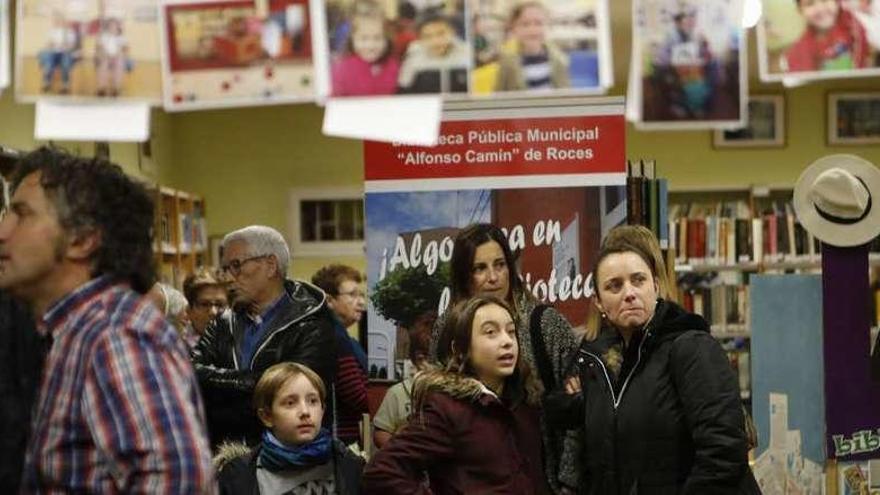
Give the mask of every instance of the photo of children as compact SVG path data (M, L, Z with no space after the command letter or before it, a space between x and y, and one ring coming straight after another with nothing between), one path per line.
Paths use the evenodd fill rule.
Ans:
M644 0L637 3L640 7L634 32L636 68L641 93L640 120L644 127L709 127L744 122L746 95L744 64L745 58L743 30L740 26L742 15L742 3L737 0Z
M468 92L468 62L471 53L464 39L463 1L404 0L390 1L368 0L327 0L326 6L330 67L330 94L335 97L407 94L464 93Z
M157 13L157 0L21 0L18 4L16 65L16 92L19 100L30 101L49 96L79 99L98 98L120 98L160 102L161 92Z
M529 0L513 2L498 0L471 0L469 4L473 51L472 94L489 94L499 92L529 92L603 90L610 85L610 53L608 31L607 3L603 0Z
M9 85L10 75L9 59L11 47L9 29L9 0L0 0L0 92Z
M764 0L764 15L758 29L758 44L761 78L766 81L779 81L786 77L795 77L799 79L817 79L880 75L880 0Z
M309 23L308 0L174 0L164 4L161 10L163 53L163 78L165 82L164 107L169 111L310 101L314 98L311 38Z

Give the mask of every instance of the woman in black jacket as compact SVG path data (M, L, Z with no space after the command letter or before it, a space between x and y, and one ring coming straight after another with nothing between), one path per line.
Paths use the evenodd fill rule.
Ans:
M747 442L737 380L720 345L714 340L704 319L658 297L658 270L643 242L623 238L601 248L594 267L595 305L602 315L603 329L593 340L584 339L575 357L571 376L566 382L565 391L555 393L545 402L552 421L569 428L585 426L585 439L582 454L581 494L716 494L761 493L747 464Z

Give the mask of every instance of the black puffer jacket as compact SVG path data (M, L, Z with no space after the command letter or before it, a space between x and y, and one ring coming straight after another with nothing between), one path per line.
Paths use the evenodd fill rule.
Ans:
M193 363L203 393L212 445L216 446L224 440L239 441L243 440L249 445L257 445L263 428L252 409L252 392L263 371L280 362L293 361L306 365L320 375L329 390L335 379L336 353L333 320L325 301L326 296L321 290L304 282L287 280L284 285L286 296L283 305L269 323L269 328L258 342L251 363L240 363L237 351L242 340L248 319L244 314L228 310L209 324L193 351ZM332 404L329 397L325 425L332 424Z
M737 380L720 345L710 336L705 320L661 299L637 346L625 352L619 378L604 363L603 356L620 338L616 330L606 330L594 341L584 341L575 357L576 372L580 377L583 393L573 396L555 392L546 402L552 419L568 427L585 425L581 493L611 495L652 494L722 494L760 493L747 463L746 436Z

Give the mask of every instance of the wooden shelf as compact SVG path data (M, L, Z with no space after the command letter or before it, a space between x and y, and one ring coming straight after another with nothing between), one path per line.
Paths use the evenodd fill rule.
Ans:
M161 281L180 288L185 277L205 262L205 251L204 240L206 236L205 213L205 204L203 199L197 195L163 186L154 189L156 210L155 217L156 224L154 230L157 237L154 248L159 277Z
M767 261L759 263L753 262L747 262L730 265L696 260L686 264L676 264L674 269L677 273L700 272L737 271L752 271L757 272L771 270L808 269L821 269L821 255L813 256L801 256L794 259L784 259L781 261ZM880 266L880 253L869 253L869 264L872 266Z

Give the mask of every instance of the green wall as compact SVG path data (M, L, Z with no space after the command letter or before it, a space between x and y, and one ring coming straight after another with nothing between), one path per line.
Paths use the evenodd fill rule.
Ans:
M289 196L290 188L333 186L360 186L363 181L362 155L360 142L326 137L321 134L322 110L314 105L278 106L184 113L173 115L173 135L174 165L163 172L171 187L195 192L205 197L209 231L213 236L255 223L267 224L286 234ZM307 278L319 268L330 261L347 263L364 270L366 265L363 257L331 258L298 258L295 252L291 270L295 277Z
M170 116L158 110L153 110L151 117L152 157L139 156L140 145L135 143L110 143L110 155L112 160L117 163L129 174L149 183L165 183L164 171L171 168L174 159L172 151L171 120ZM19 104L14 101L12 88L7 88L0 97L0 145L22 150L32 150L47 142L34 140L34 104ZM94 156L94 142L55 142L54 144L65 148L73 153L88 156Z

